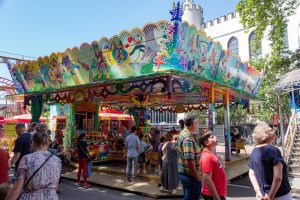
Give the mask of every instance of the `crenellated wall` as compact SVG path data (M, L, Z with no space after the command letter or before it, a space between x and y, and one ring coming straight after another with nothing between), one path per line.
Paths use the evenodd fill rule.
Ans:
M239 55L243 61L249 61L249 36L254 29L250 29L247 33L243 26L240 22L240 18L238 12L233 12L201 24L202 30L204 30L213 40L218 41L222 44L223 48L227 49L229 40L233 37L237 38L239 42ZM288 46L289 50L294 51L300 47L300 2L299 0L296 7L295 14L289 17L288 20L287 34L288 40ZM271 43L267 38L268 30L267 28L264 39L262 41L262 55L267 55L271 53Z
M217 25L224 22L234 19L236 19L238 14L237 12L233 12L215 19L207 21L208 22L204 23L204 28L210 27L216 25Z
M247 33L245 30L243 26L240 22L240 18L238 13L237 12L233 12L213 20L206 22L205 25L204 31L213 39L220 42L224 48L228 49L228 44L229 40L233 37L237 38L239 43L239 56L241 57L242 61L249 61L250 59L250 50L249 37L253 29L250 29ZM267 30L265 36L262 42L262 55L266 55L271 53L271 50L270 41L266 39L267 37Z
M186 9L193 10L197 10L201 12L202 14L203 12L203 8L201 6L194 3L192 2L194 1L185 1L187 2L183 2L182 6L183 10L188 10Z
M201 24L203 24L204 21L203 16L203 8L200 6L196 4L195 4L193 0L186 0L182 3L181 7L184 12L184 13L182 17L182 21L184 21L188 22L188 23L196 26L198 30L202 29Z

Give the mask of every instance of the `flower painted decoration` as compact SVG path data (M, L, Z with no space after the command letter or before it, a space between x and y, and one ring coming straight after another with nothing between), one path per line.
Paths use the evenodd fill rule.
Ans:
M157 67L159 71L160 68L161 63L162 64L166 64L165 63L163 60L163 56L161 55L160 55L156 57L155 56L154 63Z

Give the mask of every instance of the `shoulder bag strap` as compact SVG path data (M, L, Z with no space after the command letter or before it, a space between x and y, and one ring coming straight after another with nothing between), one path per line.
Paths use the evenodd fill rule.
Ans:
M24 187L24 191L27 187L27 186L32 179L36 174L45 164L54 154L51 154L44 162L31 176L26 183Z
M87 151L83 150L83 149L80 144L78 144L79 148L87 155L88 159L90 159L90 157Z

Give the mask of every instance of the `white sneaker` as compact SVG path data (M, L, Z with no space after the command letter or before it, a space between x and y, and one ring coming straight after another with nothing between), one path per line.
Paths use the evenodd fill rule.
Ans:
M165 190L162 185L159 189L161 192L165 192Z
M171 194L174 195L175 195L177 191L175 190L171 190Z

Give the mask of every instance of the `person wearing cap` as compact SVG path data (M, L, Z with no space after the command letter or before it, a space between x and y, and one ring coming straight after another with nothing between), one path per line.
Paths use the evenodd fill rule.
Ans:
M18 136L18 137L15 142L15 145L13 150L14 154L11 160L11 164L12 166L15 165L15 172L17 171L20 160L26 155L30 153L31 153L31 144L32 138L31 134L27 133L26 131L25 124L23 123L17 123L15 127L16 132Z

